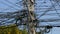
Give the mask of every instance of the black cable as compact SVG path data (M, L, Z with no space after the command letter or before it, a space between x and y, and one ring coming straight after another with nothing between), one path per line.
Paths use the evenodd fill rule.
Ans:
M6 21L11 19L10 18L8 19L0 22L1 23Z
M5 29L10 28L17 27L17 26L10 26L12 27L1 28L0 29ZM37 26L37 28L43 27L47 27L45 26ZM51 26L54 27L60 27L60 26ZM22 24L18 24L18 26L21 25ZM7 24L7 26L8 26L8 25ZM49 27L50 27L50 26L49 25Z
M60 1L56 0L57 3L60 7L60 4L58 2ZM57 12L59 15L60 18L60 13Z
M12 7L11 7L9 8L8 8L1 10L0 14L1 13L6 13L8 12L4 12L2 11L12 10L10 9L14 10L12 9L18 10L20 9L16 9Z
M11 19L13 18L8 18L7 20L3 21L1 21L1 23ZM13 14L12 13L12 15L13 15ZM4 16L3 15L3 17L4 17Z
M57 14L60 14L56 11L57 12ZM53 7L54 5L52 4ZM55 10L57 10L55 9Z
M43 13L43 14L38 17L38 19L46 13L47 12L51 10L47 10L47 11ZM56 13L60 16L58 12L56 11ZM52 8L54 5L53 3ZM54 9L56 10L58 9Z
M6 13L8 14L0 14L0 18L13 18L13 16L17 16L11 13Z
M11 20L11 18L9 22L9 20L5 21L2 25L4 26L4 24L9 25L8 24L14 22L16 20ZM6 24L6 23L7 23L7 24Z
M37 19L38 19L44 15L48 12L50 11L53 6L52 5L49 9L48 7L48 10L44 11L44 13L40 15Z
M20 25L24 25L22 24L17 24L19 25L8 27L4 28L0 28L1 29L5 29L9 28L16 27ZM37 28L43 27L47 27L45 26L37 26ZM51 26L54 27L60 27L60 26ZM49 27L51 27L50 25ZM8 26L8 25L7 24L7 26Z
M0 2L13 8L15 7L13 7L3 2ZM5 21L7 21L6 19ZM4 22L3 20L2 22ZM16 9L17 8L15 8L15 9ZM5 10L4 9L4 11L5 11ZM9 19L8 18L8 20L9 20Z
M53 5L55 5L54 3ZM53 6L52 5L52 7L53 7ZM43 15L44 15L44 14L43 13ZM48 22L48 24L49 24L49 23Z
M10 6L10 5L3 2L0 2L1 3L2 3L8 6L8 7L12 7L8 9L7 10L8 10L12 8L17 10L19 10L14 7ZM4 11L5 11L5 10L1 10Z
M7 0L4 0L9 3L10 3L10 4L18 7L19 8L21 7Z
M23 3L22 3L23 2L23 0L20 1L19 0L16 0L19 1L19 2L16 3L17 5L20 4L22 6ZM22 3L22 4L21 4Z
M15 18L15 16L18 16L14 14L21 12L19 11L16 12L12 12L14 13L8 12L6 12L6 17L4 17L4 15L1 17L0 18L10 18L4 21L0 21L3 22L4 22L11 19L11 18ZM12 17L7 17L7 16L11 16Z
M57 2L60 2L56 0L57 3L60 7L60 4Z
M49 10L47 10L36 19L38 19L42 16L44 15L51 10L52 6L49 8L47 9ZM52 24L46 23L50 25Z
M54 9L55 9L57 15L60 17L60 16L56 9L51 0L50 0L51 4L52 4Z
M47 15L56 15L56 13L51 13L49 14L44 14ZM60 14L60 13L59 12L59 14Z
M10 20L12 21L7 20L7 21L4 22L8 23L13 23L11 22L15 21L12 17ZM12 18L14 20L11 20Z
M9 15L10 13L10 15L18 13L20 13L21 10L17 10L19 11L11 12L0 12L1 13L5 15L5 14ZM0 13L0 15L1 15L1 14Z
M51 8L47 9L49 10L44 11L44 13L40 15L37 19L38 19L44 15L48 12L49 12Z

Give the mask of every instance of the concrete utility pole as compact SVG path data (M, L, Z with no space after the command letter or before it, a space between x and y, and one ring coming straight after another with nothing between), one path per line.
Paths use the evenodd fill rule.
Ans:
M36 34L35 31L35 26L34 28L35 24L32 22L35 20L34 13L34 6L35 0L23 0L24 9L27 9L28 11L28 21L27 25L28 25L29 34Z

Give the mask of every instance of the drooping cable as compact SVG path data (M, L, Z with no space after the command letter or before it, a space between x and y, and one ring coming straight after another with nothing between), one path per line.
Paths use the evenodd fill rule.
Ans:
M0 11L3 11L8 10L12 8L16 10L18 10L18 9L14 7L9 5L9 4L2 2L0 2L1 3L9 7L11 7L11 8L3 10Z
M9 3L10 3L10 4L15 6L19 8L21 7L13 3L8 0L4 0Z
M1 23L11 19L16 17L13 17L17 15L14 15L15 13L14 14L10 13L7 15L4 15L0 17L0 18L9 18L7 20L1 21ZM11 14L13 15L8 15L10 14ZM6 17L4 17L4 16L5 16Z
M40 16L36 19L38 19L44 15L51 10L53 6L52 6L45 11L44 12L43 14L39 15Z
M58 14L57 10L53 4L52 0L50 0L50 1L53 6L54 10L55 10L57 15L60 17L59 12Z

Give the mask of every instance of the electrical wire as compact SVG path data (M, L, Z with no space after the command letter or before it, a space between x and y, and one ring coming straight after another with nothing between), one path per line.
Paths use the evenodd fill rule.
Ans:
M14 21L15 21L14 18L10 19L10 21L9 20L5 21L5 23L12 23ZM12 20L13 19L13 20Z
M3 21L1 21L1 23L11 19L13 18L8 18L7 20ZM11 16L14 18L13 15L15 16L17 15L12 14ZM4 17L4 16L3 15L3 17ZM6 15L6 17L7 17L7 16Z
M7 0L4 0L9 3L10 3L10 4L18 7L19 8L21 7Z
M52 6L49 8L42 14L36 19L38 19L44 15L48 12L50 11L53 6ZM52 24L48 23L46 23L50 25Z
M1 3L5 4L6 6L10 7L12 7L6 10L12 9L11 8L18 10L18 9L14 7L9 5L9 4L2 2L0 2ZM4 11L5 11L5 10L1 10Z
M24 1L23 0L19 1L19 0L16 0L20 2L15 3L18 5L19 3L22 7L22 4L20 4Z
M55 10L57 13L58 14L59 14L56 10L55 8ZM52 6L54 6L53 3ZM49 23L48 22L48 24L49 24Z
M44 15L46 12L43 14ZM14 27L15 27L15 26L14 25ZM11 26L11 28L12 28L12 27Z
M52 5L53 8L54 4ZM55 10L57 10L55 9ZM56 11L56 12L58 12ZM57 13L58 14L58 13ZM39 19L39 18L38 19Z
M52 4L54 9L55 9L57 15L60 17L60 16L56 9L51 0L50 0L51 4Z
M4 18L9 18L7 20L3 21L0 22L4 22L11 19L11 18L15 18L15 16L18 16L14 14L19 13L19 11L15 12L12 13L10 12L5 12L9 14L5 15L6 16L6 17L5 17L4 16L3 14L3 17L1 17L0 18ZM7 16L10 16L12 17L8 17Z
M44 13L40 15L37 19L38 19L44 15L51 10L53 6L52 6L45 11L44 12Z
M53 15L56 15L56 13L52 13L48 14L44 14L47 15L51 15L49 16ZM59 14L60 14L60 13L59 12Z
M44 15L48 12L49 12L51 8L45 11L44 12L44 13L40 15L37 19L38 19Z
M5 22L13 18L8 18L8 19L0 22L1 23Z
M0 2L11 7L15 9L17 9L3 2ZM4 22L8 20L10 20L10 18L4 21L1 22ZM9 9L11 9L10 7ZM7 8L7 10L8 10L8 9ZM5 10L4 9L4 11L5 11Z

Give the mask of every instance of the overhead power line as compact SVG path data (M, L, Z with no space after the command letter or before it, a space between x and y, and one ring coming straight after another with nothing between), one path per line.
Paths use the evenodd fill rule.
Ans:
M53 4L54 3L50 0L50 1L53 6L53 7L55 10L58 16L60 17L60 15Z
M12 7L8 9L7 10L8 10L12 8L16 10L18 10L18 9L6 3L2 2L0 2L1 3L9 7ZM5 10L1 10L4 11L5 11Z
M8 0L4 0L9 3L10 3L10 4L15 6L19 8L21 7L13 3Z

